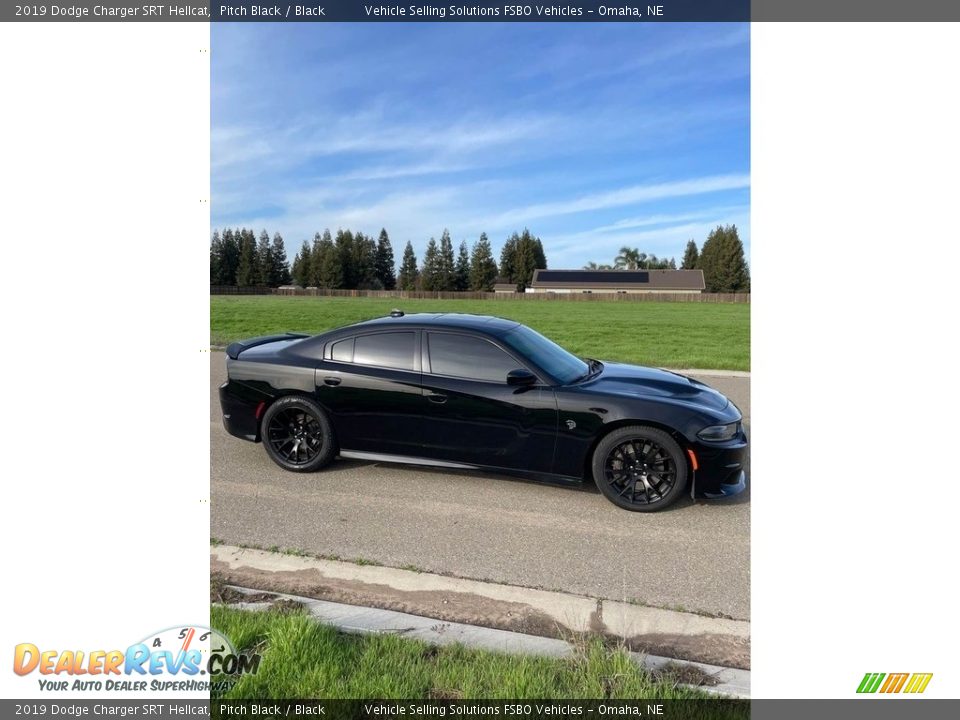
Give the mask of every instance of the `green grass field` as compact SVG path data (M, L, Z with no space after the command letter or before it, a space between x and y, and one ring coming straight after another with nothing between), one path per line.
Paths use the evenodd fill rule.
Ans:
M343 325L388 314L391 308L399 307L406 312L456 312L495 315L516 320L532 327L580 356L663 367L750 370L750 304L741 304L574 301L490 300L429 300L362 298L243 296L211 296L211 344L223 345L241 338L287 331L317 333Z
M255 651L263 657L256 675L245 675L222 697L230 699L353 698L402 699L688 699L705 697L702 693L677 684L678 676L667 673L657 678L638 667L625 651L608 649L598 640L584 643L578 653L566 659L510 655L468 649L461 646L436 647L394 635L346 635L299 612L269 610L254 612L215 605L211 607L211 625L230 638L238 651Z

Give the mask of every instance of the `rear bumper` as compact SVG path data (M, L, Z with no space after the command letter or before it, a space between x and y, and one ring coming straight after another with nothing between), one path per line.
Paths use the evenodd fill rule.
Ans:
M219 387L219 393L223 424L226 431L235 437L254 442L260 442L259 421L257 417L257 408L263 400L259 394L246 387L231 381L227 381Z

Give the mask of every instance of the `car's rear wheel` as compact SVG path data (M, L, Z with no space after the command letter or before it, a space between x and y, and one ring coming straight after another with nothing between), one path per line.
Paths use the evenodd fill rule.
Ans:
M633 511L648 512L664 509L675 502L682 494L688 479L687 465L681 447L669 434L659 429L646 426L630 426L615 430L600 441L593 454L592 471L597 487L612 502L622 508Z
M330 422L324 410L313 400L300 396L290 396L279 399L270 406L264 414L261 429L262 442L271 459L285 469L297 472L308 472L320 469L331 461L335 454L335 440Z

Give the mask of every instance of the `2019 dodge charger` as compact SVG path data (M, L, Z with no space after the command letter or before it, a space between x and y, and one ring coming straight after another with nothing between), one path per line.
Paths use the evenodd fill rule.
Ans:
M391 315L312 336L293 334L266 336L233 343L227 349L228 380L219 389L225 429L232 435L263 444L271 459L285 469L299 472L316 471L338 457L522 473L555 482L592 480L611 502L630 511L655 511L671 505L690 487L692 494L711 497L739 494L745 487L744 462L747 444L740 411L725 396L697 380L664 370L577 357L527 326L501 318L459 314L408 314L395 310Z

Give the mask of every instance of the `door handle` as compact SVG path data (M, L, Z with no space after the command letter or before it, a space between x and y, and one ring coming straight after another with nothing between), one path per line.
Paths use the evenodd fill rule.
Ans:
M447 396L445 395L434 393L428 393L427 397L430 402L437 404L444 404L447 400Z
M341 379L337 377L329 376L324 378L324 384L331 386L336 386L341 384Z

